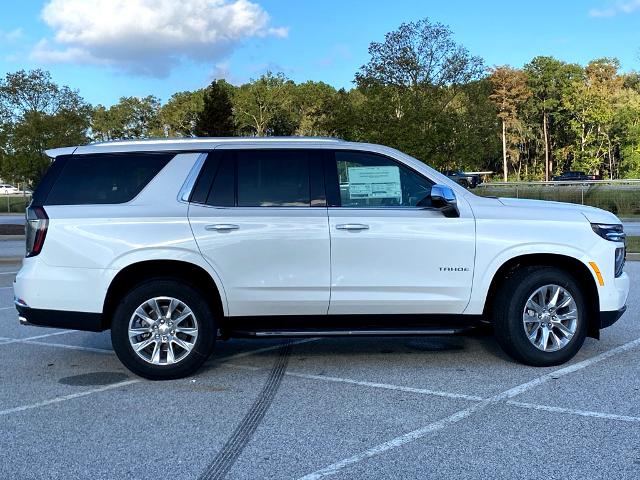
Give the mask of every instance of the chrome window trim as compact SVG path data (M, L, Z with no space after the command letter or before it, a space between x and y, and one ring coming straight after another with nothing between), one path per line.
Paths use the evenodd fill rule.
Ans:
M178 194L178 201L182 203L189 203L189 198L195 185L196 180L202 168L207 157L208 153L203 152L199 154L185 181Z

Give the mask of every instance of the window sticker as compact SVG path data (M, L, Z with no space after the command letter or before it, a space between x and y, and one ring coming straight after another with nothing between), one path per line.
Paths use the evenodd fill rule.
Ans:
M368 167L348 167L347 171L349 186L349 191L350 199L396 199L400 202L402 197L401 192L400 172L398 166L372 166Z

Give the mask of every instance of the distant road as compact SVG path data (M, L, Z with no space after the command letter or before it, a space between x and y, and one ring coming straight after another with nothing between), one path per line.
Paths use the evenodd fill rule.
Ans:
M20 215L0 215L0 224L24 224L25 222L25 218L24 214Z
M627 235L632 236L640 236L640 222L636 221L632 221L634 222L624 222L624 230Z

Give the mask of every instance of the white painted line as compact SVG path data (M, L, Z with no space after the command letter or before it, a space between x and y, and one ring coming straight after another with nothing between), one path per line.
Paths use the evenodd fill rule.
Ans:
M18 273L17 271L13 272L0 272L0 275L14 275Z
M433 432L441 430L466 418L478 411L483 410L496 403L510 399L547 382L562 377L590 366L616 355L627 351L640 345L640 338L585 360L541 376L500 393L442 419L378 445L304 476L299 480L314 480L333 475L350 466L417 440L421 439Z
M9 287L0 287L0 290L4 290L13 289L13 287L11 286L7 286Z
M426 389L410 387L388 384L354 380L345 378L316 375L291 372L286 372L287 375L300 378L333 382L349 384L353 385L399 391L409 393L413 393L436 396L454 399L460 399L472 401L483 401L482 397Z
M62 330L64 331L52 332L54 333L45 334L29 337L18 339L10 339L10 341L3 343L6 344L21 343L25 343L30 341L35 340L56 336L68 334L77 332L77 330Z
M342 383L359 386L411 393L436 396L454 399L459 399L478 402L484 400L482 397L441 391L403 386L398 385L355 380L346 378L301 373L297 372L287 371L285 375L293 377L314 380ZM255 371L263 368L250 366L229 363L225 363L225 366Z
M43 342L37 341L25 340L19 343L44 346L62 348L96 353L107 354L114 354L113 350L89 347L80 346L64 344Z
M116 383L93 389L58 397L27 405L12 408L0 411L0 416L11 414L41 407L70 400L117 388L123 387L142 382L138 379L130 380Z
M0 310L8 310L12 309L15 310L15 306L10 306L8 307L0 307ZM17 311L16 312L17 314Z
M521 408L544 411L555 413L569 414L586 417L629 422L640 422L640 417L627 416L607 413L564 408L562 407L557 407L520 402L511 400L505 403Z

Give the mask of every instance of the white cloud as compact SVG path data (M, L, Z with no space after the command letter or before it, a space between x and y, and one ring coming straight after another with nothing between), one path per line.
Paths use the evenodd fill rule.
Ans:
M184 59L210 63L220 62L247 38L273 36L281 38L288 36L288 29L283 27L272 27L268 13L259 4L246 0L49 0L42 12L42 18L55 32L53 40L43 39L32 49L31 56L36 61L56 63L62 62L109 65L128 72L160 77L165 76Z
M10 43L20 39L23 35L23 32L21 28L17 28L9 31L0 30L0 41Z
M626 1L620 1L606 8L598 9L594 8L589 11L589 15L592 17L611 17L615 16L619 14L627 14L632 13L640 8L640 0L628 0Z

